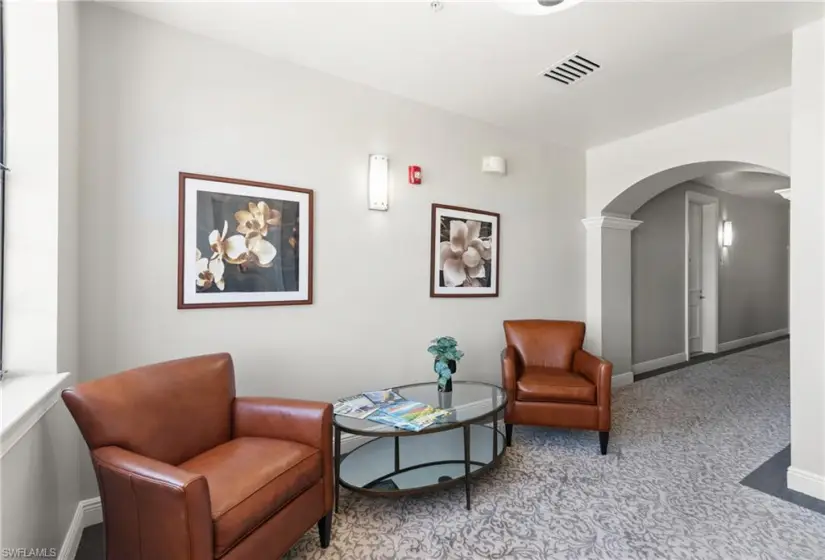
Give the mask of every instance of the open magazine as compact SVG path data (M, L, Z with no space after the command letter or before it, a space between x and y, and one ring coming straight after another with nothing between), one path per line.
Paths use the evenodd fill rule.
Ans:
M415 431L419 431L431 425L441 418L449 414L449 410L437 409L423 403L412 401L402 401L382 407L368 418L369 420L392 426L401 429Z
M357 396L348 397L341 399L334 404L334 414L346 416L358 419L364 419L377 411L378 407L374 402L362 395L355 395Z
M406 400L395 392L391 390L369 392L341 399L334 404L334 414L373 421L405 430L419 431L429 426L448 414L449 410L438 409L420 402Z

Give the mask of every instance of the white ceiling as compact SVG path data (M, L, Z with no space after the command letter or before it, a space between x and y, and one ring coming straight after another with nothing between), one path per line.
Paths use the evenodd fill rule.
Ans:
M785 176L759 172L748 172L736 171L732 172L719 173L698 178L696 181L706 185L731 194L764 199L776 202L784 202L783 198L774 192L777 190L790 188L790 179Z
M622 2L589 0L558 13L540 16L515 15L490 2L461 2L446 0L442 10L434 13L427 2L116 2L119 7L172 25L513 130L530 137L580 147L591 147L790 84L791 29L824 15L821 2L700 2L695 0ZM602 69L574 86L565 86L539 76L545 68L577 51L602 65Z

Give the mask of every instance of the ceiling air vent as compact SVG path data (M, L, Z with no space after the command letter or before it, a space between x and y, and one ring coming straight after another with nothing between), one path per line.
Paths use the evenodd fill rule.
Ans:
M601 66L597 63L577 53L564 59L558 63L545 70L542 74L546 77L565 85L571 85L579 82L586 77L598 70Z

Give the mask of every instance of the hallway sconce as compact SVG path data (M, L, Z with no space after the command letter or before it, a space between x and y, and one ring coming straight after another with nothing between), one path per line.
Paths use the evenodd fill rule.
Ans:
M723 247L729 247L732 245L733 237L733 230L731 221L723 221L722 239L722 243Z
M384 155L370 155L369 160L368 183L369 210L388 211L388 183L389 179L388 170L388 158Z

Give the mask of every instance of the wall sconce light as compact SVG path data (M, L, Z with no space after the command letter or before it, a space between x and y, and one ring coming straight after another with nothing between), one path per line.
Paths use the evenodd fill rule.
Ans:
M724 247L731 247L733 240L733 230L731 221L723 221L722 239L722 243Z
M503 157L497 156L485 156L482 160L482 172L504 175L506 174L506 161Z
M388 170L388 157L384 155L370 155L369 160L368 183L369 210L388 211L388 183L389 179Z

